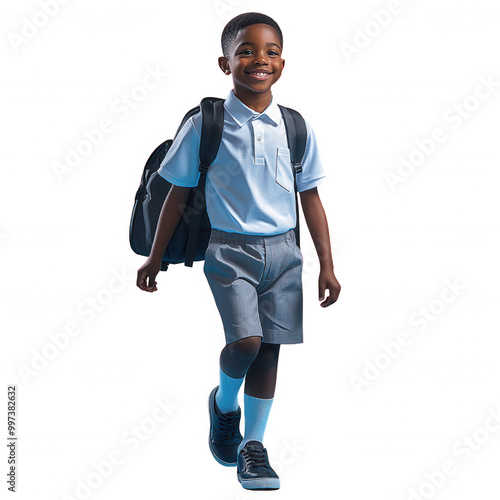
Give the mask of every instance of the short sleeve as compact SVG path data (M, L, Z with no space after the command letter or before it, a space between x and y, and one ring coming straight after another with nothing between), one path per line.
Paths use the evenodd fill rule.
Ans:
M200 137L193 123L193 118L190 118L179 131L158 170L158 174L171 183L171 184L183 187L194 187L198 184L200 173L198 170L199 164L199 155Z
M310 124L306 120L307 132L307 139L304 157L302 163L302 172L297 175L297 191L300 192L316 187L321 183L325 176L325 171L322 164L314 131Z

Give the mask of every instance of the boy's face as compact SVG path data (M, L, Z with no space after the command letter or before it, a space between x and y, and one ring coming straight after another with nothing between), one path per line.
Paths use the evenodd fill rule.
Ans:
M264 24L254 24L240 30L232 46L229 58L219 57L219 65L226 74L232 74L235 92L251 92L258 93L267 92L280 77L285 63L281 56L282 50L277 32L271 26Z

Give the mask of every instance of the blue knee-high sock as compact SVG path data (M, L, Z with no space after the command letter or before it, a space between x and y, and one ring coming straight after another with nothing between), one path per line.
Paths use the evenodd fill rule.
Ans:
M263 443L263 438L273 401L273 398L269 399L263 399L250 396L245 393L244 399L245 430L243 439L238 448L237 452L239 453L247 441L255 440Z
M237 379L229 376L219 367L220 375L220 384L215 396L216 405L221 413L226 413L238 410L238 393L244 379L244 377Z

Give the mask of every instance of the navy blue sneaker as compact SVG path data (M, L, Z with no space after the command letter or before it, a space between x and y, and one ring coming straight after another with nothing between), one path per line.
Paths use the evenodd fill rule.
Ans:
M261 442L252 439L245 444L238 455L237 462L237 477L243 488L248 489L272 490L279 489L280 485L279 477L270 465L268 460L267 451Z
M219 386L217 386L211 392L209 398L210 431L209 436L209 447L215 459L221 464L225 466L236 466L237 460L237 449L242 440L242 436L240 432L239 427L241 416L241 410L240 406L236 411L225 413L220 413L215 400L215 395Z

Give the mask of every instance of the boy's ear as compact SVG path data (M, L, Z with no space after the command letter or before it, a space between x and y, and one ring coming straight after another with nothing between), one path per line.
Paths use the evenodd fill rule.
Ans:
M229 74L230 72L229 63L227 58L222 56L218 59L219 66L225 74Z

